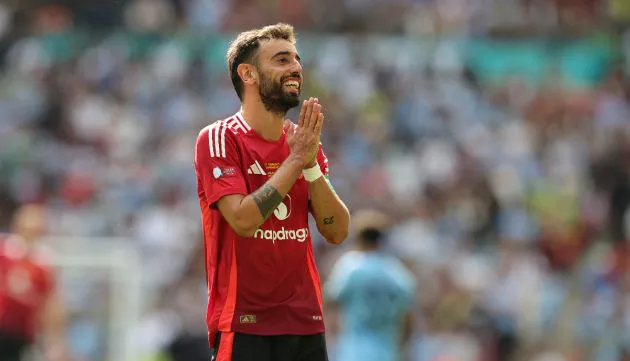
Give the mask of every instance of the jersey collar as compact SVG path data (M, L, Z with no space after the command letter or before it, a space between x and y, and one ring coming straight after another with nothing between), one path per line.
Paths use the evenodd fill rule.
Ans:
M242 114L243 113L239 110L235 115L235 116L239 122L243 125L248 133L252 130L252 128L248 122L247 122Z

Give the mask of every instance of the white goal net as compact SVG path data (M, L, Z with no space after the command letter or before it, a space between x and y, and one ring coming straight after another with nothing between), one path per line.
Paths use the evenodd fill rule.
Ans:
M124 239L80 239L57 238L45 240L45 244L52 245L55 252L53 264L57 272L57 282L68 311L69 321L67 329L67 337L72 355L78 359L94 361L136 361L137 357L134 345L142 306L142 289L141 268L138 254L129 241Z

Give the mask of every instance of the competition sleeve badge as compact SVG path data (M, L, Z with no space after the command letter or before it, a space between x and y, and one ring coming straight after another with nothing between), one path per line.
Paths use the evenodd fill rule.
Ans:
M237 175L236 168L232 167L227 167L221 168L217 165L213 170L213 176L216 180L217 179L221 177L228 176L226 177Z
M220 178L223 174L223 173L220 168L218 166L213 169L213 177L216 179Z

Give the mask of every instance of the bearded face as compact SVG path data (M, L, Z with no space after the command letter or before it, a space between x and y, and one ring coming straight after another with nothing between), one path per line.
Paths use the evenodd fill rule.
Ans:
M301 88L301 75L297 73L288 74L277 79L274 79L271 74L258 67L258 72L260 75L259 94L264 106L268 111L281 113L285 113L292 108L298 106L300 101L299 97Z

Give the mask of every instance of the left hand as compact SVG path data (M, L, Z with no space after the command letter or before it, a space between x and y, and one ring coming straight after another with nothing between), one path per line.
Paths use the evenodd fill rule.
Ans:
M306 102L306 104L301 108L299 118L298 126L301 126L309 121L315 122L314 131L316 134L317 139L317 143L319 146L321 137L321 133L325 119L321 106L318 98L309 98ZM314 166L317 162L317 156L318 152L317 151L314 157L307 165L306 168L310 168ZM312 111L307 113L306 109L308 104L312 104Z

